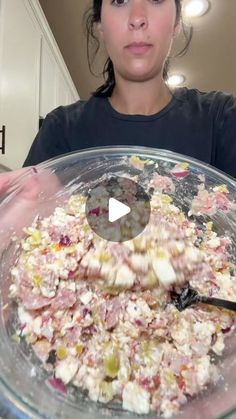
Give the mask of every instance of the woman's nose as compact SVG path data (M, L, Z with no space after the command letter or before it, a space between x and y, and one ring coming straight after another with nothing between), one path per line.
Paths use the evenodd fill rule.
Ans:
M134 4L131 8L130 12L128 26L129 24L129 29L132 30L146 29L148 25L148 19L147 14L145 8L142 4L138 4L136 5Z

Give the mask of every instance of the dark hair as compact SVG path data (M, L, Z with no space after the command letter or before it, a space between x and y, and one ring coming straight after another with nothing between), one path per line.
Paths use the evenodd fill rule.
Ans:
M93 0L93 5L86 11L84 16L86 28L87 46L87 55L89 68L91 73L94 74L92 70L92 64L100 46L100 42L96 35L94 27L101 19L102 0ZM107 97L111 96L113 90L115 85L115 77L113 64L110 58L108 57L105 63L103 70L103 76L105 81L103 85L98 88L93 94L94 96ZM186 28L182 22L182 27L184 36L186 40L186 44L184 47L176 56L183 56L187 52L192 36L192 27ZM181 19L181 4L182 0L175 0L176 8L176 23ZM168 76L168 72L170 61L168 57L163 67L163 77L165 81ZM95 48L91 59L90 45L92 42Z

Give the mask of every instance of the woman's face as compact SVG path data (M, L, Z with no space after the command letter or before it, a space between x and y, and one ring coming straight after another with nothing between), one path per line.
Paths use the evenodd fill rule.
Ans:
M102 0L101 21L98 26L101 36L104 41L107 52L113 63L116 75L117 73L127 80L138 81L144 81L153 78L158 74L162 74L162 68L172 43L173 35L176 30L176 11L175 0Z

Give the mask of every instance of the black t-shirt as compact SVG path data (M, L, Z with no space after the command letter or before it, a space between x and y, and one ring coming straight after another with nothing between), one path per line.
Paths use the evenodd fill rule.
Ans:
M76 150L93 147L113 145L123 145L148 146L156 148L166 149L193 157L217 167L236 178L236 100L234 96L219 92L204 93L194 89L181 88L176 90L170 103L158 113L150 116L122 114L114 110L107 98L92 97L87 101L80 101L68 106L60 106L47 115L32 145L24 166L34 165L53 157Z

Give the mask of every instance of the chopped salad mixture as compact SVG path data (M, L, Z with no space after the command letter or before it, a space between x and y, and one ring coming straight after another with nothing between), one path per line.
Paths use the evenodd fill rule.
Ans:
M86 198L82 195L73 195L64 207L57 207L52 215L47 218L37 217L31 227L25 229L25 236L21 243L20 256L11 271L12 279L9 295L18 302L18 336L26 340L49 372L51 385L63 392L67 392L67 385L71 384L86 392L93 401L107 403L113 400L121 403L124 409L141 414L145 414L154 411L167 417L177 413L190 396L194 396L219 379L219 373L214 361L214 355L221 355L224 349L224 338L233 331L235 324L235 314L229 311L206 305L198 304L179 312L172 300L172 294L189 285L203 295L219 297L236 301L236 283L233 264L229 261L230 238L217 236L212 222L203 223L201 228L195 222L191 215L213 214L216 210L229 211L231 204L224 184L207 191L201 183L191 206L189 214L185 215L174 203L175 181L180 182L189 174L188 164L175 165L169 177L155 173L152 178L151 216L149 223L141 235L120 244L103 240L94 234L87 222L84 209ZM146 164L136 157L132 160L136 167L143 169Z

